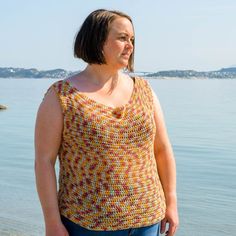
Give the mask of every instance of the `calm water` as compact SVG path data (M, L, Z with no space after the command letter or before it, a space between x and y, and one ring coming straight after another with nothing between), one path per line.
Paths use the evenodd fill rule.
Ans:
M236 235L236 149L236 80L152 80L150 82L158 96L164 112L169 135L175 154L177 167L179 210L181 224L176 236L209 236ZM38 107L46 90L55 80L11 79L0 79L0 104L8 105L9 109L0 112L0 236L7 236L33 236L44 235L43 219L41 210L36 192L34 174L34 146L33 142L35 118Z

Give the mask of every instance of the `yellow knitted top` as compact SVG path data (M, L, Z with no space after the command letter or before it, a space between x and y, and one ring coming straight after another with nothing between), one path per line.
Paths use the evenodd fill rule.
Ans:
M61 145L58 153L60 166L58 200L60 212L63 216L85 228L99 231L118 230L148 226L156 223L163 219L165 214L165 200L163 190L159 178L154 153L154 144L155 128L152 91L149 84L144 78L134 77L134 88L128 104L115 108L110 107L95 101L79 91L67 80L59 80L51 85L56 91L62 108L64 119L64 125Z

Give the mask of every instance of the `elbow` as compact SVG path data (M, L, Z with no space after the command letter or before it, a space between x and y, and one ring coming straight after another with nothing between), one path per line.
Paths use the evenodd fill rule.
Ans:
M174 155L172 147L170 144L164 144L162 145L161 145L157 148L155 150L155 156L157 159L166 158L164 159L169 158L174 158Z
M34 164L34 171L36 172L38 168L39 164L37 159L35 159Z
M49 158L45 158L41 156L40 158L39 156L35 158L34 165L34 169L35 173L36 173L41 170L44 170L49 167L50 168L54 168L55 164L55 161L53 161Z
M34 164L34 172L36 176L39 170L40 171L41 168L39 168L43 165L38 162L41 162L37 159L35 159Z
M172 149L170 143L162 143L160 144L159 142L159 145L156 145L155 150L155 155L159 155L165 153L166 153L170 150Z

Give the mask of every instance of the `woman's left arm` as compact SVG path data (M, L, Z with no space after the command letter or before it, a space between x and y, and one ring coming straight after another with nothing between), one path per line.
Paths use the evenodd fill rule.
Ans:
M165 232L167 223L169 224L169 228L166 232L166 236L173 236L175 233L179 224L178 212L177 207L176 181L176 167L175 160L171 144L169 140L165 124L164 117L161 106L157 97L154 91L152 89L154 104L154 116L156 127L156 132L154 145L154 149L155 157L157 165L158 172L163 189L165 195L166 203L166 213L164 218L161 223L161 233Z

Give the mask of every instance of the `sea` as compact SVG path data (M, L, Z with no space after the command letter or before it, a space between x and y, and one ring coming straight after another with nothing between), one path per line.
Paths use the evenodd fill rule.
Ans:
M164 114L166 127L174 152L177 169L177 188L180 223L176 236L209 236L236 235L236 79L169 79L147 78L158 97ZM56 79L0 79L0 104L6 105L8 109L0 111L0 236L44 236L44 221L35 185L34 164L34 129L37 110L48 87L57 80ZM56 168L58 174L58 163Z

